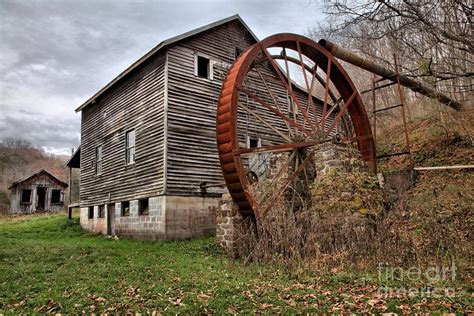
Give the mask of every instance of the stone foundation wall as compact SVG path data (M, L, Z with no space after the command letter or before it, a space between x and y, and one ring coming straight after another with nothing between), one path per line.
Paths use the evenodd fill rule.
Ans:
M359 151L355 148L340 144L328 143L324 143L314 147L316 152L314 156L314 168L316 172L316 176L315 183L330 176L331 169L339 169L345 172L350 172L354 169L363 171L367 171L367 167L360 157ZM224 194L220 202L216 218L217 225L216 234L218 243L232 256L235 254L234 242L237 238L238 226L243 220L238 211L238 207L234 204L229 194ZM355 214L350 209L349 211L338 214L331 214L331 217L339 217L343 218L342 222L346 221L351 222L360 221L365 223L360 214ZM347 200L353 197L353 192L329 192L329 195L333 195L337 199ZM276 166L281 165L280 161L272 161L271 163ZM287 154L281 155L282 161L286 161Z
M234 246L235 240L237 237L236 231L238 226L242 221L242 217L238 211L238 207L232 200L231 195L227 193L222 196L222 198L219 203L219 207L216 214L216 236L218 244L226 250L231 256L235 256Z
M341 144L327 143L323 143L314 147L316 151L314 158L314 165L315 163L317 177L325 176L331 168L341 169L345 171L349 171L356 168L366 171L367 167L361 159L359 151L355 148Z
M202 235L211 234L215 233L215 221L219 198L201 197L161 196L149 198L148 210L148 215L139 215L138 208L139 200L133 200L129 201L130 213L128 216L122 216L121 203L115 203L115 209L114 216L111 220L112 230L116 235L151 240L165 240L184 239ZM92 219L88 219L88 207L81 208L80 221L81 225L85 230L96 233L107 234L108 213L108 205L105 204L105 218L98 218L98 206L94 206L94 215Z

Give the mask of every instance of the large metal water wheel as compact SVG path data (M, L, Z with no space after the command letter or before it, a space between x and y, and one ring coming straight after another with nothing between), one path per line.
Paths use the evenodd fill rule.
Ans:
M243 216L265 216L279 199L283 198L294 207L302 206L307 198L309 188L316 175L313 160L315 145L337 139L358 147L362 158L372 166L375 162L375 150L369 121L361 99L354 85L342 67L326 49L306 37L293 34L275 34L250 47L239 56L230 69L223 84L217 110L217 140L220 162L228 190Z

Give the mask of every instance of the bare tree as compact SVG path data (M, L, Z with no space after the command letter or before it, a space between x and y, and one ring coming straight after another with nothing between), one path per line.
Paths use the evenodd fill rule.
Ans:
M419 78L434 86L440 91L451 94L455 98L462 102L471 98L473 89L473 64L472 55L474 51L474 46L472 42L472 6L470 2L458 0L430 1L420 0L384 1L367 1L323 0L322 3L327 19L312 29L310 33L314 37L324 37L342 44L350 48L355 49L373 58L388 64L392 63L392 54L396 52L402 66L402 71L408 75Z
M5 138L0 142L0 146L5 148L14 149L18 149L33 148L33 145L28 141L24 139L20 138L16 138L8 137L9 138Z

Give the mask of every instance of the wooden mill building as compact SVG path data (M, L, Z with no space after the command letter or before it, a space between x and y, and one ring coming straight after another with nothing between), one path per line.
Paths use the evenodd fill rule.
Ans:
M81 224L84 229L97 232L140 237L150 239L167 239L186 238L215 231L215 212L223 187L208 186L223 182L215 142L215 114L222 81L237 55L244 49L257 42L257 38L237 14L236 15L164 41L133 64L83 104L76 111L82 113L80 157L73 157L71 167L81 167L80 196Z
M80 206L81 210L81 224L84 229L105 234L116 234L151 239L171 239L186 238L215 231L215 213L221 195L225 190L217 152L215 131L216 109L222 83L231 65L241 52L258 41L256 37L239 16L235 15L162 42L123 72L83 104L76 111L82 113L81 146L68 165L81 168ZM307 94L302 94L301 99L307 99Z
M68 186L68 184L57 178L47 171L42 169L23 179L13 182L9 188L11 191L11 198L10 213L15 214L26 214L44 211L50 211L52 212L64 209L64 199L65 191Z

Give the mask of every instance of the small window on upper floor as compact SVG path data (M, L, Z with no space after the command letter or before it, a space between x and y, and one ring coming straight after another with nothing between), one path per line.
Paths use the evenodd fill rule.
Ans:
M243 49L239 47L236 47L235 50L235 59L237 59L243 51Z
M135 135L135 130L131 130L126 133L126 164L133 164L135 161L135 140L136 142Z
M261 147L262 145L261 139L257 137L255 137L247 136L247 140L246 142L247 148L254 148Z
M96 147L96 174L98 175L102 174L102 170L103 152L103 145Z
M258 142L259 144L258 139L250 138L249 141L249 148L255 148L259 147Z
M290 117L291 118L295 118L297 113L298 113L297 108L297 107L294 102L290 99L288 101L288 113Z
M208 79L212 79L212 65L210 59L203 56L197 55L196 54L195 63L195 75L202 78Z

